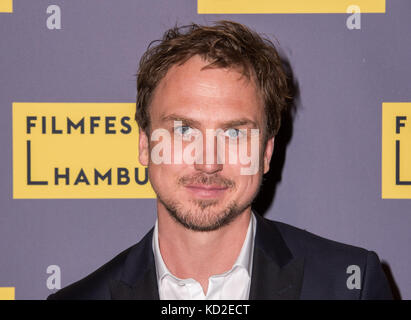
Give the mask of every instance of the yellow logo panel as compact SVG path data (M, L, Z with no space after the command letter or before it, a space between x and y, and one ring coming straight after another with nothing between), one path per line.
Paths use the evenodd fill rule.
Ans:
M0 300L15 300L15 288L13 287L0 287Z
M13 11L13 0L0 0L0 14L1 12L8 13L12 13Z
M352 5L359 6L362 13L385 13L386 9L386 5L385 0L298 0L288 0L284 1L268 0L198 0L198 14L259 14L292 13L347 13L347 8Z
M13 103L13 198L155 198L155 194L149 182L147 168L138 163L138 127L134 120L135 103Z
M411 199L411 103L383 103L382 108L382 198L389 199Z

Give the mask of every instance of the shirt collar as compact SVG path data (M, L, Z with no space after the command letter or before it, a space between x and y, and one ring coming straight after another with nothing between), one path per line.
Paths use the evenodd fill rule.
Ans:
M236 267L244 268L248 273L251 278L252 267L252 263L254 247L254 243L256 230L256 219L253 212L252 212L245 240L236 261L231 269L228 273L232 271ZM164 262L160 251L158 237L158 220L157 218L154 229L152 245L155 262L157 278L158 284L167 274L176 279L180 280L171 273L168 269Z

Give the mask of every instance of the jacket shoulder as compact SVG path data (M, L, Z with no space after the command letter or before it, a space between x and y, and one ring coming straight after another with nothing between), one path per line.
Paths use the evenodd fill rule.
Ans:
M293 256L304 259L304 280L302 296L303 299L392 299L392 293L389 284L381 266L380 260L375 252L359 247L331 240L293 226L281 222L273 221L266 219L266 222L276 228L280 233Z
M329 257L330 255L334 256L358 258L366 258L369 251L363 248L325 238L310 232L282 222L274 221L266 219L267 222L275 226L279 231L287 244L287 245L294 255L323 256Z

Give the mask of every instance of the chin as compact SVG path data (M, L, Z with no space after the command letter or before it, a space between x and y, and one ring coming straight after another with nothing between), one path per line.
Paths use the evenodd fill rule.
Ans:
M238 217L248 206L239 206L234 201L230 202L225 202L226 204L222 206L221 201L213 199L201 200L189 200L190 205L185 205L180 202L169 200L164 200L159 197L159 200L163 203L169 214L177 223L190 230L204 232L214 231L228 225Z

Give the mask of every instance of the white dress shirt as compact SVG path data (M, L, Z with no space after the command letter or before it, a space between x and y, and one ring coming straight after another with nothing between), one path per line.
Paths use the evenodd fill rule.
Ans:
M187 279L179 279L170 272L164 262L160 251L158 239L158 221L156 221L153 236L152 246L154 255L160 300L247 300L249 297L249 293L251 281L252 264L256 223L256 218L252 212L245 240L236 261L230 270L222 274L214 275L209 278L208 290L205 296L203 289L199 282L191 278Z

